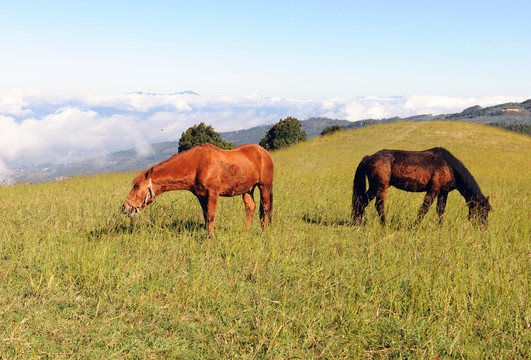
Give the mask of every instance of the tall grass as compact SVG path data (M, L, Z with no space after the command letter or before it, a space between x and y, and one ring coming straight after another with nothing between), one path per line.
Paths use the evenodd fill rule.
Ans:
M531 263L529 190L531 145L529 137L475 124L434 122L381 125L331 135L273 153L275 164L275 209L272 226L262 234L256 214L254 227L243 234L244 208L240 197L219 199L214 238L206 239L199 204L189 192L172 192L161 195L133 221L117 213L135 174L127 173L74 178L62 182L0 187L0 358L143 358L211 359L215 358L272 359L303 358L525 358L531 355L530 267ZM419 150L444 145L468 167L494 207L487 230L476 229L466 220L467 210L464 200L456 191L450 194L443 224L439 225L433 208L419 226L412 226L423 195L390 190L387 203L389 224L381 228L373 203L366 211L367 223L361 228L350 223L350 203L354 171L361 158L382 148Z

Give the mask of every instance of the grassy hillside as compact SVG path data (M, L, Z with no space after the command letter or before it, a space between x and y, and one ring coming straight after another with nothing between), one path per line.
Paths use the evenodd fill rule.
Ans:
M470 123L450 122L409 122L375 126L337 133L273 153L275 164L275 210L272 226L262 234L257 219L249 232L241 233L245 218L241 197L219 199L214 239L205 240L199 204L191 194L181 191L161 195L132 222L117 212L130 188L134 172L69 179L61 182L0 188L0 354L7 358L34 358L177 359L396 358L529 358L531 345L531 245L529 189L531 174L531 138L504 130ZM486 232L470 225L464 200L457 192L450 193L444 224L438 225L433 207L419 227L411 226L423 196L391 189L387 200L389 226L380 227L373 204L366 210L367 224L362 227L352 226L349 218L353 175L360 158L383 148L418 150L443 145L465 163L494 207Z

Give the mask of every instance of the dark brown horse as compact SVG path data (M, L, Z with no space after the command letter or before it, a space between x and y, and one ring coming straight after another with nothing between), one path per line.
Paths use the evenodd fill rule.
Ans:
M122 207L122 212L131 216L152 202L154 198L164 192L174 190L189 190L197 197L202 208L207 231L210 235L213 230L216 205L219 196L231 197L238 195L242 195L246 211L246 228L250 226L256 205L253 198L254 187L260 188L260 217L263 228L267 227L271 219L273 199L272 191L274 166L271 156L264 148L252 144L239 146L233 150L222 150L212 144L204 144L176 155L141 173L135 178L133 186Z
M427 192L416 220L420 222L433 202L437 197L437 211L440 221L445 210L448 193L456 188L465 199L469 208L469 219L479 219L486 226L488 213L491 209L488 198L483 195L477 183L465 166L446 149L438 147L423 151L382 150L372 155L364 157L358 166L355 175L353 187L352 214L355 222L360 223L364 210L371 200L376 197L376 206L381 222L385 223L384 203L389 186L393 186L402 190L413 192ZM366 193L366 176L370 187Z

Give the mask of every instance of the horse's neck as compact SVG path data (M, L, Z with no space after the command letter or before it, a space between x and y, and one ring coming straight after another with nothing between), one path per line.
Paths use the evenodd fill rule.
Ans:
M454 176L456 180L456 188L465 199L469 203L473 202L477 202L485 198L480 188L475 179L470 172L460 163L458 164L461 165L457 167L453 167L454 172Z
M468 188L464 187L462 188L458 188L458 190L465 200L469 206L471 206L475 203L477 203L484 199L484 196L481 191L479 191L476 189Z
M185 160L179 157L162 163L155 166L153 173L152 182L155 188L156 195L167 191L178 190L189 190L193 184L193 174L185 170L190 169L190 166L182 166L179 164Z

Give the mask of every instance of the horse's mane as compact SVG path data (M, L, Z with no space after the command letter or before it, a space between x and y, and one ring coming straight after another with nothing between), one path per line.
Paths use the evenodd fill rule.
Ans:
M438 147L427 150L443 158L451 167L454 173L457 188L467 200L479 200L484 198L479 186L473 176L461 161L444 148L440 147Z
M149 168L151 169L147 169L143 171L139 174L137 175L133 181L133 185L141 182L147 179L147 177L146 176L149 171L152 171L153 167Z

